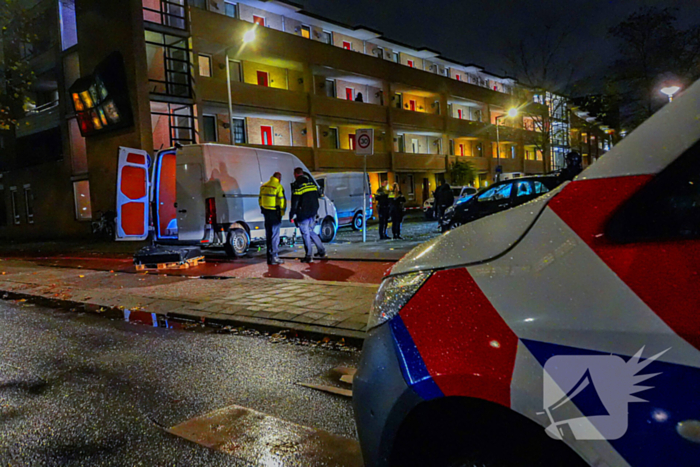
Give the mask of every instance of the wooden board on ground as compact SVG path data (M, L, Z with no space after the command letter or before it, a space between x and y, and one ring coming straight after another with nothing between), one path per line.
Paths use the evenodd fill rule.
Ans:
M356 440L339 436L323 431L299 425L239 406L233 405L186 421L167 430L169 433L221 452L234 456L253 465L295 465L309 467L363 467L359 445Z

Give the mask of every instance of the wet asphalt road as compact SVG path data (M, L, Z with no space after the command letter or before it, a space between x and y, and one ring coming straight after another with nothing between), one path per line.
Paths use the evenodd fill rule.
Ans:
M264 338L153 328L94 316L53 310L0 300L0 466L234 466L251 465L222 452L213 451L171 435L158 426L171 427L194 417L234 404L257 410L281 419L348 437L356 436L350 400L297 386L296 382L319 382L320 375L337 366L357 366L359 352L348 353L282 343L273 343Z

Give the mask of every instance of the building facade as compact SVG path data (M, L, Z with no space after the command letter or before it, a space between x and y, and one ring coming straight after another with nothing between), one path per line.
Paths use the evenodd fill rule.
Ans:
M355 132L362 127L375 129L375 155L367 159L373 187L385 180L399 183L411 205L420 205L449 173L450 165L459 160L471 162L478 174L476 186L492 183L499 164L503 172L543 173L550 168L536 147L538 129L528 123L528 116L507 117L508 108L522 108L530 98L513 79L492 74L475 65L455 63L428 49L417 49L392 41L375 31L352 27L305 13L297 5L280 1L178 0L42 0L33 5L32 14L47 24L45 46L34 49L28 58L37 72L36 108L30 110L0 149L0 238L39 238L90 235L90 221L115 208L117 156L119 146L138 148L151 152L180 143L211 142L269 148L293 153L314 171L361 171L364 160L354 154ZM106 57L119 50L123 58L134 126L83 138L68 90L77 79L91 74Z

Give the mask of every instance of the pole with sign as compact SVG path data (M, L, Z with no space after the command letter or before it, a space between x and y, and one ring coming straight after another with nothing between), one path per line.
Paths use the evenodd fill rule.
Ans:
M364 173L363 184L364 188L363 193L363 223L362 227L363 233L363 243L366 242L367 224L367 200L369 187L367 169L367 156L374 155L374 129L358 129L356 132L356 154L359 155L364 156Z

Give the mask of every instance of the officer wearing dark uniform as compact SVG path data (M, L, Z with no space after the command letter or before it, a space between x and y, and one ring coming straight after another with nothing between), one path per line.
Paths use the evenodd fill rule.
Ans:
M378 206L379 228L379 232L380 240L389 239L386 231L387 229L389 220L391 207L390 191L387 187L388 181L383 181L381 186L375 194Z
M295 180L292 184L292 204L290 212L290 220L295 222L301 233L305 249L305 256L301 262L311 263L313 255L313 247L315 244L317 251L316 256L320 258L326 258L326 251L319 236L313 230L316 224L316 219L319 207L319 202L320 194L315 183L305 176L302 168L296 168L294 172Z

